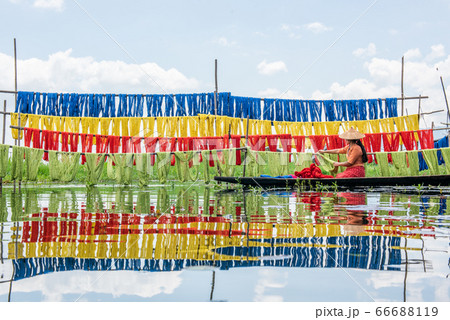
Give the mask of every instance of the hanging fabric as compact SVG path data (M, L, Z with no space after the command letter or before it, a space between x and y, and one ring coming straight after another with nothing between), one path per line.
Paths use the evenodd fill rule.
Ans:
M212 151L213 158L223 176L233 176L235 171L236 161L236 154L235 150L231 149L226 149L228 150L218 151L216 150Z
M24 157L25 148L23 147L13 146L12 160L11 163L11 179L13 180L22 181L23 177Z
M270 174L273 176L280 176L288 174L289 155L291 155L289 153L285 152L264 152L267 158L266 166L267 165L268 166Z
M70 146L70 151L72 152L76 152L78 151L79 135L78 133L71 133L69 134Z
M201 156L203 160L202 162L203 164L202 168L203 174L203 179L204 183L209 184L210 180L210 173L209 175L210 168L209 164L207 160L209 156L210 151L208 150L202 150L201 152Z
M406 155L406 151L401 151L403 152L393 152L391 153L393 166L396 176L407 176L408 174L408 169Z
M418 176L419 174L419 164L418 151L407 151L407 156L409 167L409 172L411 176Z
M142 154L135 154L136 168L138 175L139 187L143 187L147 185L151 178L152 171L152 167L150 164L150 160L149 156L151 155L144 153L140 153Z
M313 136L309 136L310 141L314 151L316 153L319 151L317 150L321 150L324 148L326 140L326 136L324 135L311 135Z
M61 151L66 152L70 151L69 150L69 133L67 132L61 132Z
M49 151L49 169L50 179L54 181L69 182L73 181L77 173L80 157L80 153L69 153L53 151Z
M415 136L414 131L401 131L403 132L399 132L400 136L405 147L408 151L417 149L417 143L415 139Z
M142 118L132 117L134 118L129 118L130 132L130 136L134 137L138 137L140 136L141 128L141 124Z
M294 154L295 169L299 171L300 171L305 168L310 167L310 166L312 163L312 154L308 153L300 152Z
M169 152L160 152L157 154L155 166L157 167L157 171L159 180L160 183L165 184L167 180L167 176L170 168L171 162L171 153Z
M108 135L109 133L109 129L111 122L112 119L110 118L100 118L100 131L102 135Z
M157 141L158 143L158 138L154 137L148 137L144 139L144 146L147 154L148 153L155 153L156 149ZM153 166L155 162L155 155L151 155L150 162L151 160L151 165Z
M9 159L8 160L9 154L9 146L7 145L0 144L0 178L5 178L6 174L7 174L7 170Z
M105 157L105 154L87 153L89 154L85 154L86 160L86 164L85 168L86 172L86 185L91 186L99 183L103 170Z
M18 122L19 118L18 113L12 113L10 114L11 118L11 125L14 126L18 126L19 124ZM14 139L22 139L23 135L22 129L20 133L20 138L19 137L18 129L13 129L11 130L12 138ZM20 125L21 127L25 127L27 122L28 117L27 114L21 114L20 118L21 122Z
M380 176L384 177L388 177L391 176L389 166L388 157L388 153L386 152L376 152L375 154L378 166Z
M304 152L305 150L305 136L293 136L294 143L297 152ZM274 150L269 150L272 151ZM269 146L270 148L270 145Z
M92 153L93 139L93 135L89 134L82 134L80 135L82 151L85 155L82 155L82 159L81 164L85 164L86 161L86 153Z
M111 159L115 164L115 168L114 177L117 183L121 185L130 185L132 181L133 157L134 155L131 153L126 153L124 154L112 154Z
M175 152L176 164L178 180L181 182L185 182L189 179L192 181L196 181L198 176L198 165L190 167L190 163L194 157L195 154L198 154L198 152L184 152L178 151Z
M439 166L437 156L436 149L425 149L427 150L422 150L422 153L428 167L430 171L431 175L438 175L440 174L439 170Z
M420 149L430 149L434 148L433 130L431 129L427 129L429 130L421 130L417 131L419 139L420 147Z

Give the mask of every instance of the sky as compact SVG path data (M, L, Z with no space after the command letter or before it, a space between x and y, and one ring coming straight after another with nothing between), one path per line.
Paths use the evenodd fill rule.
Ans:
M404 94L410 97L421 95L430 97L421 103L422 111L447 110L440 79L441 75L447 92L450 88L450 39L447 34L450 29L450 0L393 0L293 1L239 0L221 1L205 0L189 1L173 0L159 1L137 0L131 1L105 0L0 0L0 90L14 90L13 40L17 40L18 76L18 89L26 91L96 93L194 93L214 91L214 72L215 58L218 63L218 87L220 92L230 92L236 96L311 99L359 99L401 97L401 61L404 56ZM446 121L446 111L422 117L420 127L430 127L432 120L437 126ZM418 100L405 101L405 115L418 113ZM8 95L0 94L0 100L11 99ZM8 102L8 111L13 103Z

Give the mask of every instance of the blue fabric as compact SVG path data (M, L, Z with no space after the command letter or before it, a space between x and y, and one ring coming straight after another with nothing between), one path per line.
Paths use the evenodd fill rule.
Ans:
M382 103L381 99L369 99L368 102L369 119L371 120L378 119L378 114L382 115L382 111L381 107Z
M325 100L327 101L323 101L323 103L325 114L326 121L334 121L336 120L335 107L335 102L332 100Z
M385 101L385 117L396 117L398 116L397 103L397 98L386 98Z
M175 116L174 115L174 97L171 95L166 95L164 96L165 106L165 111L164 116L169 117Z
M119 104L117 112L117 117L126 117L128 116L127 100L127 95L125 94L119 94Z
M260 177L274 178L285 179L290 178L294 178L290 175L274 176L267 175L263 174L264 175L260 175Z
M367 120L367 111L366 100L361 99L357 101L357 113L358 111L357 119L360 120Z
M434 148L444 148L449 147L448 136L445 136L439 140L434 142ZM442 154L440 150L437 151L438 164L440 165L445 163Z
M105 106L103 116L106 117L115 117L115 95L113 94L106 94L105 97Z
M322 108L322 104L319 100L319 102L310 100L309 102L308 100L308 106L310 114L310 121L313 122L317 122L321 121Z
M182 94L177 94L176 96L175 94L176 104L175 116L185 116L186 114L186 110L185 112L186 105L185 101L186 99L186 95Z

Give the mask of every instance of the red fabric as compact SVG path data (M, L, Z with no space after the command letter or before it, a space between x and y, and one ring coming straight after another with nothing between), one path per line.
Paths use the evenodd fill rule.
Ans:
M324 135L312 135L314 136L309 136L309 138L311 142L311 144L315 153L319 150L323 149L325 145L326 140L326 136Z
M413 150L417 150L417 143L415 139L414 131L402 131L404 132L399 132L403 143L405 147L408 151Z
M159 138L160 147L160 151L165 152L175 152L176 150L176 138ZM171 167L175 165L175 155L172 155L171 163Z
M33 133L31 128L25 128L23 129L24 133L24 143L25 147L30 147L31 143L32 135Z
M131 137L129 136L123 136L122 139L122 153L132 153Z
M33 135L32 133L33 148L41 148L40 139L40 130L38 129L32 129Z
M330 135L326 137L325 142L327 146L327 149L331 150L334 149L339 149L345 147L345 140L341 138L337 135Z
M269 135L271 136L266 136L267 141L269 149L269 151L274 152L278 151L277 150L277 147L279 136L275 135Z
M292 150L292 136L289 134L282 134L284 135L280 135L280 141L282 146L283 152L291 152Z
M158 138L156 137L146 137L144 140L144 144L146 152L149 153L155 153L156 149L156 145L158 141ZM153 166L155 162L155 154L151 155L151 165Z
M356 166L348 168L345 171L336 175L336 178L342 178L361 177L365 177L365 171L364 166Z
M109 140L109 136L105 135L96 135L96 153L106 153L108 152Z
M112 153L118 153L119 151L120 144L120 140L121 140L119 136L110 136L109 139L109 152Z
M43 130L42 133L41 140L42 138L41 144L45 150L53 150L57 151L59 146L59 132ZM43 158L46 161L48 161L48 154L49 153L45 152Z
M61 151L66 152L70 151L69 150L69 133L67 132L61 132Z
M231 135L231 140L233 149L234 148L240 148L241 135ZM241 152L242 151L238 150L236 152L236 165L241 165Z
M70 151L72 152L76 152L78 151L79 135L78 133L71 133L69 134L70 144Z
M308 168L304 168L303 170L295 172L295 176L296 176L300 178L332 178L334 177L330 175L326 175L322 174L321 169L318 167L313 163Z
M420 148L423 149L430 149L434 148L433 132L432 129L427 129L429 130L421 130L417 131L419 138Z
M305 150L305 136L293 136L294 143L296 147L297 152L304 152Z
M400 134L397 132L393 132L391 133L382 133L383 143L383 147L385 152L395 152L399 150ZM388 161L392 163L392 158L390 154L388 156Z
M84 153L92 153L93 137L93 135L91 134L80 134L82 151ZM85 155L82 155L81 165L82 163L83 165L86 161L86 159Z
M256 136L248 136L248 142L252 150L257 151L265 151L265 147L266 137L264 136L258 136L254 135Z

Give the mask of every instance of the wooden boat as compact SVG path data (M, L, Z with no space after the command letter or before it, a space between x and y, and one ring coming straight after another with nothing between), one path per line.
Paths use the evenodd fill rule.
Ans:
M298 187L302 186L307 187L321 186L356 187L370 187L393 186L450 186L450 175L434 175L429 176L408 176L386 177L369 177L347 178L326 178L320 179L312 178L304 179L260 177L226 177L218 176L214 177L215 181L236 184L240 184L244 186L260 187L264 188L269 187L277 187L281 188L288 187Z

